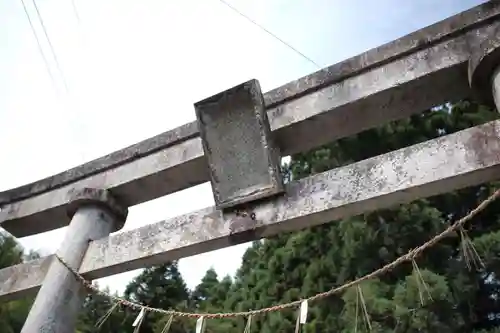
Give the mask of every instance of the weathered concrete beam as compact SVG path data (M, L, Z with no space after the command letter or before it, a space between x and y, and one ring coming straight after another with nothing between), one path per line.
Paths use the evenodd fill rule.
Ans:
M348 136L392 120L403 118L444 102L465 97L471 94L467 79L467 62L470 56L470 51L486 39L500 24L500 2L488 2L463 13L293 82L264 95L271 128L280 149L284 155L304 151L339 138ZM107 188L126 205L135 205L192 186L208 181L207 164L203 154L196 123L190 123L178 128L63 173L25 186L0 193L0 205L4 206L0 214L0 225L16 236L20 237L46 231L67 225L70 221L65 212L66 194L71 188L90 187Z
M281 232L297 230L391 206L469 186L476 185L499 178L500 172L500 121L495 121L472 128L450 135L319 174L286 185L286 195L272 202L261 203L250 207L255 214L255 220L238 218L231 214L225 215L213 207L208 208L91 242L80 267L80 272L88 279L99 278L161 263L277 234ZM0 300L19 297L24 289L32 291L40 286L50 261L50 257L37 261L0 270Z
M51 264L54 258L53 255L5 268L0 270L0 302L4 302L21 298L27 296L34 295L40 287Z
M264 95L265 103L269 109L277 108L288 101L302 97L308 93L378 67L402 57L455 37L481 26L487 25L489 21L497 19L500 14L500 6L493 2L488 2L461 13L396 40L385 44L361 54L323 69L270 91ZM160 150L199 135L196 122L191 122L138 143L61 173L11 190L0 193L0 205L22 199L82 179ZM279 119L279 114L274 116Z
M3 206L0 212L0 225L16 237L22 237L43 232L65 226L70 222L66 207L71 201L69 194L74 188L108 188L124 205L129 207L185 188L199 184L208 180L208 172L206 162L204 158L200 138L194 138L128 163L106 171L50 191Z
M80 271L90 277L97 278L145 267L277 234L281 232L296 230L371 211L469 186L500 178L500 121L495 121L441 138L419 144L290 183L286 187L286 195L275 200L254 205L250 208L255 215L255 220L239 218L231 214L224 215L213 207L91 242L84 258Z

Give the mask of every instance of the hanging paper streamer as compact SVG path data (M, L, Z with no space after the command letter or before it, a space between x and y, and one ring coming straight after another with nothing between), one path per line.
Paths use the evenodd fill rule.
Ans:
M307 318L308 306L307 300L303 300L300 306L299 313L297 317L296 324L295 333L299 333L301 325L306 323Z
M196 333L203 333L204 331L205 325L204 321L204 317L203 316L198 318L196 325Z
M308 309L308 302L309 301L305 300L301 303L300 310L300 324L305 324L307 319Z
M139 314L135 320L132 325L134 327L139 327L140 323L141 324L145 314L145 312L144 308L142 308Z

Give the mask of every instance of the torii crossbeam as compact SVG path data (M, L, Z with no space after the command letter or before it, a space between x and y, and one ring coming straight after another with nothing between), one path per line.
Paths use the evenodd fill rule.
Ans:
M500 2L490 1L433 25L287 84L262 95L257 81L250 81L196 104L197 121L172 130L57 175L0 194L0 225L19 238L70 225L59 255L88 279L95 279L273 235L282 232L297 230L342 218L482 183L500 178L500 121L494 121L433 140L378 156L283 185L278 164L279 157L301 152L391 121L404 118L444 103L468 97L479 98L487 104L500 110ZM22 332L38 332L43 326L51 332L68 332L73 330L83 291L72 275L52 256L0 270L0 300L14 299L40 290ZM216 206L119 234L109 235L123 226L129 207L202 183L211 180Z

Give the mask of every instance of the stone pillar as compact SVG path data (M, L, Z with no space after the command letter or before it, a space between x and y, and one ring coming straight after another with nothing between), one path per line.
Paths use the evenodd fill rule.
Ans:
M480 45L471 45L471 56L469 60L469 69L468 67L469 82L473 92L478 101L485 104L490 107L496 107L500 113L500 28L496 27L490 30L487 37Z
M68 213L72 219L62 243L57 253L70 267L78 271L90 241L104 237L121 228L125 221L128 212L127 208L121 207L108 191L104 190L87 188L73 191L69 194L68 207ZM60 262L55 257L32 307L21 333L65 333L74 332L78 313L86 294L86 290L70 271Z
M492 89L493 99L495 104L498 111L500 111L500 65L499 67L498 65L493 74L492 81Z

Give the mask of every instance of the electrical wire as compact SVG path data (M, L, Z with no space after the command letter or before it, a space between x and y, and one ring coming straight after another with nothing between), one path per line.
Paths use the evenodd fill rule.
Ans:
M32 0L37 16L39 20L54 60L62 82L64 86L65 100L64 104L66 104L69 97L69 90L67 82L63 71L60 65L59 60L55 51L39 9L37 5L35 0ZM24 0L20 0L23 6L24 12L30 24L30 26L37 43L39 51L44 61L47 71L50 76L58 97L61 98L60 91L59 92L57 81L52 72L51 67L46 57L41 43L32 20L29 14L26 4ZM79 15L74 6L75 15ZM80 155L84 156L83 151ZM79 16L77 16L77 20L79 20Z
M299 55L306 60L311 63L319 69L323 68L317 63L313 60L285 41L252 19L224 0L219 0L219 1L238 14L271 36L280 42Z
M32 0L35 9L43 31L47 40L50 49L60 75L66 90L66 92L69 92L68 86L64 74L62 70L53 46L52 44L46 28L43 20L35 0Z
M81 22L80 17L78 11L78 9L76 5L76 0L71 0L72 8L78 24L79 26Z
M30 25L30 27L34 36L35 37L39 52L44 62L47 72L49 75L55 90L58 91L57 86L55 78L52 73L49 63L46 57L39 39L32 21L29 14L25 3L24 0L20 0L22 4L24 11L25 14Z

